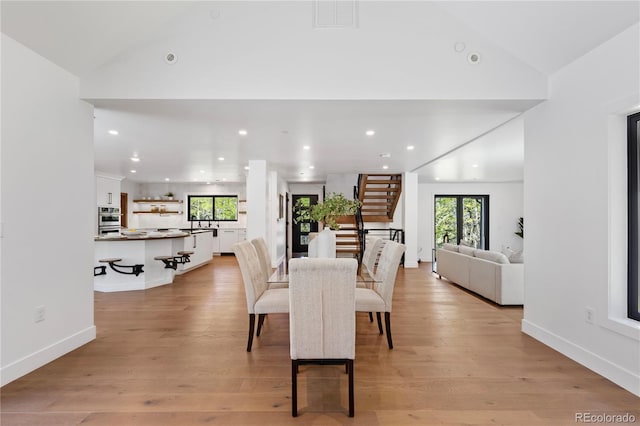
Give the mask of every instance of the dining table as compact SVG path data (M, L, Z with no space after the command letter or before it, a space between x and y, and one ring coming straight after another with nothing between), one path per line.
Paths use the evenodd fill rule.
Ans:
M286 269L285 264L281 264L278 268L277 267L268 279L267 283L289 283L289 276ZM356 276L356 282L359 286L363 285L368 288L371 288L376 281L375 277L367 272L364 267L358 269L359 270Z

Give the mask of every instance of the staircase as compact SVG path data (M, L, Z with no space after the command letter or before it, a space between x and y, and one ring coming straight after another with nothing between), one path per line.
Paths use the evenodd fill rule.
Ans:
M357 215L340 217L337 221L340 227L336 232L336 251L338 257L357 257L360 261L364 243L364 222L392 222L394 214L401 192L401 174L361 174L354 195L363 203Z
M359 258L361 250L360 240L355 215L353 216L341 216L337 221L340 229L335 231L336 233L336 251L337 257L354 257Z
M392 222L394 214L402 189L402 174L361 174L359 177L358 194L362 205L361 209L363 222Z

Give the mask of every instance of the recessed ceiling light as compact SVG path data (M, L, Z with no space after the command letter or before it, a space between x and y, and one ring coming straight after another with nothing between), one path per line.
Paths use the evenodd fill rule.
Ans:
M109 130L108 133L112 135L117 135L120 133L116 130Z
M136 170L132 170L134 169L130 170L131 173L136 173Z
M435 180L438 181L441 179L439 177L435 177Z
M302 149L306 150L310 150L310 146L306 145L302 147L304 148Z
M198 172L202 173L205 173L205 170L201 170Z
M226 159L223 157L218 157L219 162L220 161L224 161Z
M210 182L206 182L206 185L210 185L212 183Z
M227 179L226 178L222 178L222 181L226 181Z
M477 164L473 164L472 167L475 168L479 167L479 165Z
M140 158L138 157L131 157L131 161L135 162L139 162L140 160Z
M414 150L415 147L412 145L410 145L406 147L406 149L412 151L410 150Z
M166 178L163 180L167 181L170 181L170 178Z
M367 136L371 136L375 135L375 131L373 130L367 130L366 133Z
M244 166L244 170L249 170L250 169L249 166Z
M243 129L239 129L241 130L238 130L238 134L242 136L246 136L248 134L247 130Z
M385 170L389 168L389 166L388 165L384 165L383 164L382 169L386 169Z
M309 169L313 170L315 167L316 166L311 165L310 164Z

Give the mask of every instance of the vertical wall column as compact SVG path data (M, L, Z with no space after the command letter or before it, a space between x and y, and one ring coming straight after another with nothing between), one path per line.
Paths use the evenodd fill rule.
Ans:
M254 238L261 237L268 241L268 232L267 234L268 224L267 217L269 213L269 208L267 196L268 190L267 164L265 160L249 160L249 171L247 179L247 239L250 240Z
M404 173L403 178L403 189L404 197L403 218L405 234L405 244L406 248L405 253L404 268L416 268L418 265L417 258L418 260L418 175L415 173Z

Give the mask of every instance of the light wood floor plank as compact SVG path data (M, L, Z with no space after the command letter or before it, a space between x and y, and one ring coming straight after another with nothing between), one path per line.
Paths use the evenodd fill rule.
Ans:
M523 308L499 307L449 283L434 278L428 264L416 269L399 269L392 318L395 348L391 351L365 313L357 316L355 377L356 417L347 418L347 381L342 367L303 366L299 379L299 418L291 418L290 365L287 315L268 315L262 336L255 339L252 353L245 353L248 320L241 275L234 257L216 257L212 264L178 277L174 284L145 291L95 294L95 318L97 339L1 389L0 423L4 426L37 425L255 425L460 425L464 424L543 425L575 425L575 412L619 414L632 413L640 423L640 399L519 331Z

